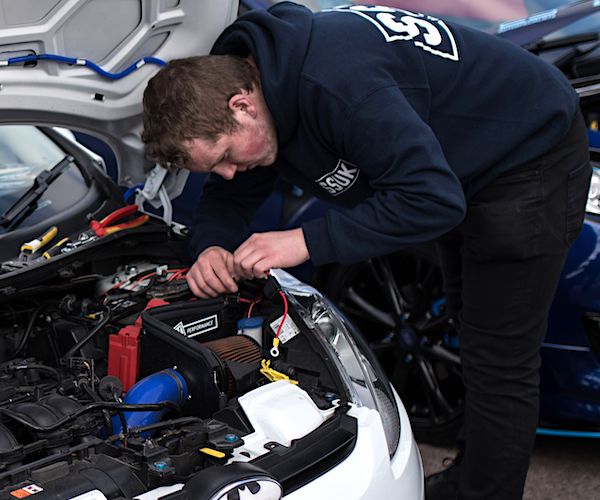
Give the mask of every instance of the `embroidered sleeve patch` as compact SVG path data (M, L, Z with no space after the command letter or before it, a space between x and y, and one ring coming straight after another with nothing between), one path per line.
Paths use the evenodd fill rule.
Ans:
M360 173L359 169L354 165L344 160L339 159L335 169L332 171L327 173L315 181L319 186L328 192L331 196L336 196L348 190L355 182L358 178Z
M433 55L455 61L459 60L458 46L454 37L448 26L441 20L431 16L399 9L381 6L369 6L356 5L339 7L328 10L338 12L356 14L370 22L381 32L387 42L402 41L412 42L415 46Z

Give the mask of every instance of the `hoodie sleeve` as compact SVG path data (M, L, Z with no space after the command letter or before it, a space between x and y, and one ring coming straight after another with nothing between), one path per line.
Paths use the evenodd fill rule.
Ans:
M432 131L415 110L420 106L418 98L412 98L410 104L404 93L414 93L392 86L377 90L351 109L341 133L336 133L334 125L329 128L335 148L350 162L358 166L368 178L374 195L345 211L330 211L322 218L305 222L302 226L311 258L315 265L333 262L350 263L374 256L390 253L399 249L436 238L461 222L465 214L466 204L461 183L448 165L438 141ZM317 119L327 122L328 116L340 115L323 110L318 112ZM413 97L425 93L417 88ZM421 103L426 110L426 97Z
M275 180L277 176L276 169L271 167L259 167L250 171L237 173L232 180L226 180L215 174L210 174L197 207L193 222L190 250L194 258L206 248L210 246L220 246L232 252L240 245L247 236L250 223L255 212L272 191Z

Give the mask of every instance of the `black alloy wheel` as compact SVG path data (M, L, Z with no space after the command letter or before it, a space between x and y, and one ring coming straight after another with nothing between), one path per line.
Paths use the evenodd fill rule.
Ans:
M448 446L454 444L464 416L464 387L462 380L456 330L445 309L440 270L430 257L411 252L402 252L390 256L374 258L357 264L333 266L320 280L321 288L362 331L400 396L409 415L415 436L419 442Z

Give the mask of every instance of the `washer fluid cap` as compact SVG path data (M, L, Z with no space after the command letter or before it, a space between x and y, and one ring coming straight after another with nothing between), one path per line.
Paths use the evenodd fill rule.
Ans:
M245 318L238 320L237 325L238 331L246 328L254 328L261 327L264 321L262 316L256 316L255 317Z

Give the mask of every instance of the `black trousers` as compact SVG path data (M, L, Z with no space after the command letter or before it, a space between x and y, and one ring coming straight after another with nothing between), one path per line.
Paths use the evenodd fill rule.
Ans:
M546 332L548 312L568 249L581 229L591 174L586 127L579 112L570 130L560 143L543 156L501 176L468 200L467 214L463 223L441 238L438 244L449 310L458 318L461 357L466 393L464 457L460 466L459 499L521 499L534 442L539 410L539 385L540 347Z

